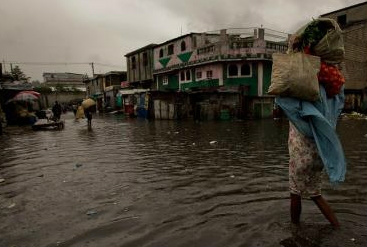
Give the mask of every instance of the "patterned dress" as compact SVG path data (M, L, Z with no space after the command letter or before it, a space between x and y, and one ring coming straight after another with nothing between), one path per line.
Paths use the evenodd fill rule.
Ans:
M288 145L290 158L289 163L289 184L290 192L301 196L310 197L321 195L321 184L322 176L323 164L319 156L317 148L315 142L311 139L305 136L296 129L292 123L290 123Z

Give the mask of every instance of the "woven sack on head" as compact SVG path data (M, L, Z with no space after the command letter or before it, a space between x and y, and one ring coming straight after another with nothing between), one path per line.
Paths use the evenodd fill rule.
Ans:
M281 54L275 53L273 56L273 60L271 82L268 92L268 94L286 97L292 97L309 101L316 101L320 98L319 91L319 84L317 75L320 67L320 57L309 55L302 53L297 53Z
M314 48L314 55L321 57L322 61L332 64L341 63L344 59L345 52L344 47L343 36L342 31L339 26L335 20L329 19L320 18L319 21L322 22L329 22L335 27L327 32L327 33L319 42Z

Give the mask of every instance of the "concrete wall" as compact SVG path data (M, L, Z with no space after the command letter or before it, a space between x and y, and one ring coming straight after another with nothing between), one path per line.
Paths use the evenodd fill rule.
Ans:
M344 9L323 15L321 16L337 20L339 16L346 15L346 25L342 25L343 35L345 47L345 61L342 66L344 70L343 72L346 78L346 82L345 89L360 90L367 87L367 14L367 3L363 3L350 8Z
M43 107L44 108L51 108L55 101L61 102L59 103L64 104L68 104L70 101L75 100L85 99L87 97L86 96L85 92L82 92L78 93L54 93L46 94L42 93L41 98L41 104Z
M153 73L152 75L153 67L153 52L152 47L148 49L144 50L135 54L131 55L126 58L127 62L127 80L131 83L145 81L149 80L153 80ZM132 60L134 56L136 62L136 66L133 70L132 64ZM147 64L144 64L143 61L144 53L146 53L147 57Z

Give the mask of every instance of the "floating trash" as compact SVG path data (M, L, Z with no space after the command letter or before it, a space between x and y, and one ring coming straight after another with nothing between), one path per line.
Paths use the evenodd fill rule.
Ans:
M348 113L342 113L341 116L343 119L367 119L367 116L364 114L356 112L352 111L354 112Z
M89 216L94 215L96 215L98 212L96 210L90 210L85 213Z
M210 145L214 145L218 143L217 141L210 141Z

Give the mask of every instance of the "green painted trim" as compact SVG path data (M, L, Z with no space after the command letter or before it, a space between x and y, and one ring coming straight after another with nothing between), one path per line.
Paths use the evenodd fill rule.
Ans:
M158 77L158 90L167 91L177 91L179 88L179 83L178 76L175 74L167 74ZM167 85L163 85L163 77L166 76L168 77L168 83Z
M272 63L270 62L264 62L263 65L263 93L266 94L267 94L269 87L271 83L271 77L272 67Z
M257 88L258 82L257 83L258 78L258 68L257 63L253 62L252 63L252 76L250 77L230 77L229 79L227 72L227 64L223 64L223 74L224 86L238 86L242 85L245 86L249 86L249 90L248 95L251 96L258 96L258 90Z
M187 53L182 53L176 56L183 62L188 62L191 57L191 56L193 52L185 52Z
M185 91L193 88L198 89L214 87L218 87L219 85L219 79L211 79L212 80L193 81L195 82L183 83L181 84L181 88L179 88L183 91Z
M159 61L164 68L166 68L167 65L171 58L169 57L165 57L167 58L163 58L159 59Z

